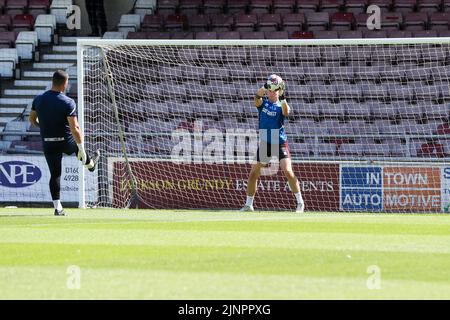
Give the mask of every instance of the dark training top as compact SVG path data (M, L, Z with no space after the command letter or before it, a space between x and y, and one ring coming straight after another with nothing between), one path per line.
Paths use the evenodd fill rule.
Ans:
M35 97L32 104L32 110L36 110L39 122L41 136L44 142L50 141L53 139L64 138L65 141L74 141L67 118L71 116L77 116L76 105L74 100L59 92L49 90Z

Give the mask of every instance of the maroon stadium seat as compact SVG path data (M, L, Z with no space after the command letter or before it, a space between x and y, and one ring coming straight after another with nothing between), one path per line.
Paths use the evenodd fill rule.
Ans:
M240 31L241 39L265 39L265 37L264 32L248 31Z
M306 15L307 26L308 30L312 31L321 30L327 30L328 28L330 18L328 12L307 12Z
M388 12L392 6L394 1L392 0L370 0L369 3L369 5L376 5L380 8L382 12Z
M412 30L413 37L437 37L438 35L437 31L435 30L414 30L413 32Z
M179 12L184 15L189 16L198 14L202 8L202 0L180 0L179 7Z
M41 14L47 14L50 6L50 0L30 0L29 3L29 11L28 13L34 16L34 18Z
M441 37L450 37L450 30L439 30L438 32L438 36Z
M167 16L175 13L179 5L179 0L158 0L157 3L157 14Z
M443 7L444 11L448 12L450 8L450 0L444 0L443 3Z
M28 31L32 30L34 22L34 18L32 15L26 14L21 14L15 16L12 21L12 28L16 31Z
M346 39L363 38L363 34L362 31L358 30L353 30L351 31L340 31L339 34L339 38Z
M355 15L355 27L356 29L363 28L367 29L367 21L369 17L370 16L366 13L360 13Z
M7 2L5 8L5 13L13 16L18 15L24 14L28 6L28 0L7 0Z
M141 28L144 31L155 31L162 30L164 23L164 16L160 15L145 15L142 23Z
M297 0L297 6L299 11L307 13L308 12L316 12L319 6L320 1L318 0Z
M251 13L261 14L268 13L270 12L272 5L272 0L250 0L249 9Z
M441 9L441 5L442 1L440 0L419 0L417 5L418 11L423 12L431 13L439 11Z
M149 32L146 32L146 38L149 39L170 39L170 33L168 32L164 32L153 31Z
M226 4L226 0L205 0L203 6L204 10L203 8L205 14L216 14L223 13L224 8Z
M427 14L423 12L413 12L405 14L404 25L405 30L423 30L425 29L427 24L428 18Z
M188 22L187 16L183 15L168 15L165 21L165 26L166 30L171 31L181 31L184 29Z
M50 6L50 0L29 0L28 8L31 9L48 9Z
M244 13L246 10L249 4L249 0L229 0L227 5L227 9L229 14Z
M170 38L173 39L194 39L194 34L193 32L181 31L177 31L179 32L174 32L170 34Z
M13 31L2 31L4 32L0 32L0 48L10 48L14 47L15 42L17 37L17 33Z
M281 24L281 15L279 14L263 14L259 16L259 30L262 31L274 31L280 28Z
M273 0L273 12L275 13L284 14L293 13L296 2L295 0Z
M289 37L289 35L287 31L265 31L264 33L265 35L265 39L288 39Z
M217 39L217 33L214 31L210 31L212 32L198 32L195 34L195 38L198 39Z
M235 29L241 31L254 31L256 27L258 22L257 15L255 14L247 14L243 13L245 14L237 14L235 17Z
M355 21L355 18L353 13L337 12L331 15L331 28L334 30L351 30L352 27Z
M0 15L0 31L6 31L10 30L12 23L12 21L11 16L7 15Z
M193 15L189 17L189 29L192 31L206 31L209 27L211 23L210 17L211 16L202 14L200 15Z
M315 31L314 34L314 38L319 39L337 39L338 37L338 31L332 30L328 30L330 31Z
M211 26L213 30L218 31L231 31L234 26L234 17L233 15L225 14L216 14L211 16Z
M5 7L6 1L7 0L0 0L0 10L4 9L2 8Z
M366 12L366 7L368 3L368 1L366 0L346 0L346 5L345 3L346 10L347 12L351 12L355 14L364 13Z
M382 14L382 19L381 24L382 29L387 30L398 30L400 29L402 24L403 24L403 17L402 13L398 12L385 12L383 13Z
M364 33L363 34L364 38L387 38L387 32L383 30L366 30L362 32Z
M320 11L328 12L331 14L337 12L339 12L340 8L343 8L344 6L344 0L322 0L320 6Z
M412 37L412 33L411 31L399 30L388 30L387 32L388 38L407 38Z
M417 0L397 0L395 1L394 2L394 8L395 12L399 12L405 14L414 11L416 6Z
M240 39L240 33L237 31L227 31L225 32L219 32L218 35L218 39Z
M311 31L295 31L290 34L290 38L295 39L313 39L314 37L314 33Z
M282 20L283 30L290 31L294 31L301 30L303 29L306 22L306 21L305 17L303 13L291 13L289 14L285 14L282 18Z
M449 28L450 17L450 13L448 12L435 12L430 15L430 28L434 30L448 30Z

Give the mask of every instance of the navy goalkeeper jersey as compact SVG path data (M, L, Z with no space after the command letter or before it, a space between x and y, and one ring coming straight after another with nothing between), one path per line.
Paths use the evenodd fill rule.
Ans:
M285 117L282 113L282 109L281 102L279 101L275 103L270 102L267 97L264 97L262 105L258 108L259 114L259 119L260 139L269 143L277 143L282 144L286 142L287 138L284 128L284 121ZM279 129L278 136L279 137L278 142L272 142L270 129ZM262 129L266 129L267 131L264 135Z
M32 104L32 110L36 110L39 122L41 136L43 139L48 138L64 138L65 141L72 141L74 139L71 133L67 117L73 116L77 116L76 105L74 100L59 92L49 90L35 97Z

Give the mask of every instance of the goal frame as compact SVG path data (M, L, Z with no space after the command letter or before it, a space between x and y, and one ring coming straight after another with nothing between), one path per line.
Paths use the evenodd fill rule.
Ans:
M85 38L77 39L77 52L78 114L81 131L84 133L84 89L83 81L84 77L83 62L83 51L85 47L96 47L109 46L130 45L137 46L141 45L150 46L257 46L309 46L354 45L408 45L431 44L450 44L450 37L419 37L417 38L372 38L350 39L248 39L239 39L185 40L147 39L93 39ZM86 208L85 199L85 169L80 162L79 169L79 208ZM438 159L431 159L435 161L394 161L397 163L403 163L408 165L427 166L434 162L441 164L446 162L436 161ZM357 160L353 161L343 160L342 161L330 159L329 161L325 160L310 160L310 162L343 163L363 163L368 162L365 160ZM370 163L373 164L383 164L391 162L393 160L377 160Z

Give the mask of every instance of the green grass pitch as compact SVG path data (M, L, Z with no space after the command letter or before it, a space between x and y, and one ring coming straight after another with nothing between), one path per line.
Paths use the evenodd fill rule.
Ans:
M68 217L54 217L51 209L20 209L0 209L0 299L450 299L450 215L349 213L309 213L267 212L241 213L232 211L67 209Z

